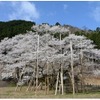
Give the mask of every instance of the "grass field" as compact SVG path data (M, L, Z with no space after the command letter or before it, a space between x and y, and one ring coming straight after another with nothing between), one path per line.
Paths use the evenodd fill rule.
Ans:
M100 98L100 92L85 93L76 93L74 96L70 93L62 95L61 94L57 94L55 97L54 92L55 91L49 91L49 94L46 94L45 91L42 90L37 92L39 93L35 94L34 91L30 91L26 92L26 87L23 87L21 91L19 91L19 90L15 92L14 89L15 91L15 87L0 87L0 98Z

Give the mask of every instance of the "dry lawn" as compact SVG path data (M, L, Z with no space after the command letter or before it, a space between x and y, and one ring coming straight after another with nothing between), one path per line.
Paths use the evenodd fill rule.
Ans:
M0 98L51 98L49 99L54 98L100 98L100 92L86 93L77 93L73 96L71 93L62 95L61 94L57 94L55 97L54 92L55 91L49 91L49 94L46 94L45 91L41 90L40 92L39 90L37 94L36 95L34 91L30 91L26 92L26 87L23 87L21 91L19 91L19 90L15 92L14 89L15 91L15 87L0 87Z

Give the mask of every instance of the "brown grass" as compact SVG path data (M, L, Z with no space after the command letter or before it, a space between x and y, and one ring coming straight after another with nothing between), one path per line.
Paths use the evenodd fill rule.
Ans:
M95 77L91 76L93 77L87 77L84 79L84 83L90 85L95 85L100 86L100 77Z

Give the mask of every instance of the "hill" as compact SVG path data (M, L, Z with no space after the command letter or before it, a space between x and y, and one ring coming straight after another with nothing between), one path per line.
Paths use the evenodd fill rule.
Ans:
M4 39L5 37L9 37L10 38L16 35L21 34L25 34L26 32L26 30L31 30L31 28L34 24L35 26L35 22L28 21L22 20L11 20L13 21L4 22L0 22L0 40Z

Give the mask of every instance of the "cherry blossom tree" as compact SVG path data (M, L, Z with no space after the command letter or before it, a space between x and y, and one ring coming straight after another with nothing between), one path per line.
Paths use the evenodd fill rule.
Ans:
M73 79L72 84L73 82L73 90L74 88L75 82L74 84L75 75L77 75L80 73L82 76L84 69L87 73L91 69L92 74L98 75L96 74L98 73L99 74L100 56L100 50L96 49L94 49L94 46L92 41L83 36L79 36L72 34L70 34L63 39L59 39L55 38L51 35L50 36L50 32L54 34L55 33L58 31L62 32L61 33L61 35L69 31L69 30L64 28L60 26L50 26L46 24L42 24L44 25L35 25L31 28L37 32L34 32L30 31L23 35L21 34L11 38L6 38L0 42L0 63L3 67L2 66L3 70L1 74L2 78L2 79L13 78L13 74L15 70L16 67L20 68L24 74L23 78L25 79L26 74L31 78L31 77L36 78L37 76L37 84L40 78L44 77L46 75L52 75L56 76L59 74L57 74L62 65L62 71L64 72L68 70L69 74L70 76L71 74L71 79ZM39 36L38 32L44 32L44 31L47 33ZM63 75L61 76L66 77L68 76L64 76L64 73L61 74ZM27 81L30 78L26 78ZM31 74L31 75L28 74L32 73ZM72 71L71 69L72 66ZM97 69L94 68L96 67ZM63 78L61 79L64 80ZM71 40L71 44L70 42ZM37 75L36 73L37 71Z

